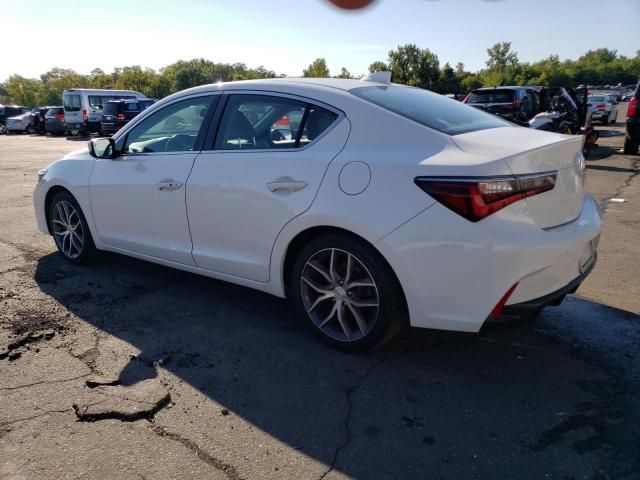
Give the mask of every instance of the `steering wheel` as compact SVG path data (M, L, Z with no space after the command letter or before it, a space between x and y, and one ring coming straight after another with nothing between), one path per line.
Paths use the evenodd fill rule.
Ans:
M188 151L193 150L193 138L186 134L178 134L167 140L165 152Z

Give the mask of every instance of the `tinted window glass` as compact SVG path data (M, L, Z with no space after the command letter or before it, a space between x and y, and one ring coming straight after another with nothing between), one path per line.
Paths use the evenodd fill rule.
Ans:
M108 115L113 115L118 113L120 104L117 102L109 102L104 105L103 114Z
M451 135L486 129L511 126L511 124L495 116L435 93L418 88L399 86L389 86L387 87L363 87L350 90L353 94L380 106L386 109L438 131Z
M128 102L124 104L126 110L129 111L139 111L140 109L140 108L137 102Z
M214 149L232 150L241 149L271 149L294 148L310 142L326 129L337 118L337 114L318 107L312 106L300 101L276 96L252 95L232 95L227 104L220 126Z
M74 94L64 96L63 101L65 111L73 112L81 110L81 100L80 95Z
M63 109L61 108L55 107L57 108L52 108L46 111L46 117L55 117L56 114L63 113Z
M514 101L515 95L514 90L496 89L490 90L477 90L472 92L467 103L510 103Z
M206 96L187 99L164 107L143 120L128 133L124 151L130 153L176 152L193 150L200 127L213 100L218 98L213 96Z
M124 100L131 99L135 99L135 96L127 95L89 95L88 98L90 107L95 108L93 109L99 108L103 108L109 101L114 100L118 100L122 99Z

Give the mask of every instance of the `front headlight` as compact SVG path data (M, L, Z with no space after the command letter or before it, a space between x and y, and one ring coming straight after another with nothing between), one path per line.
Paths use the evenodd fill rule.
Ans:
M48 171L47 167L38 171L38 183L41 183Z

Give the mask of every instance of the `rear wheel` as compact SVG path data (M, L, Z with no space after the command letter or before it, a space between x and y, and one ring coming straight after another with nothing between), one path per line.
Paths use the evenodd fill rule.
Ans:
M60 192L54 197L49 210L49 225L55 241L58 250L67 261L76 264L82 263L95 254L96 250L87 222L77 202L73 196L67 192Z
M0 123L0 134L5 134L7 132L5 124Z
M388 265L376 250L364 241L352 236L340 233L332 233L319 236L310 242L300 253L293 268L291 291L300 315L306 318L309 326L325 342L341 350L352 352L368 350L389 340L406 322L406 311L400 285Z
M35 130L33 126L29 125L26 129L26 133L31 134L35 133Z

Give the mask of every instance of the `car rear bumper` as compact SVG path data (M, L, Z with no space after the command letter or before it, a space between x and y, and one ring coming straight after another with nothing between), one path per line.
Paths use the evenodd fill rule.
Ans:
M476 223L471 223L437 203L379 241L375 244L391 265L403 288L409 309L411 326L474 332L479 330L508 291L513 290L506 302L505 312L513 305L536 303L555 299L578 278L582 280L595 258L601 225L600 210L592 197L585 195L579 217L568 223L547 229L539 228L527 213L526 202L518 202Z

